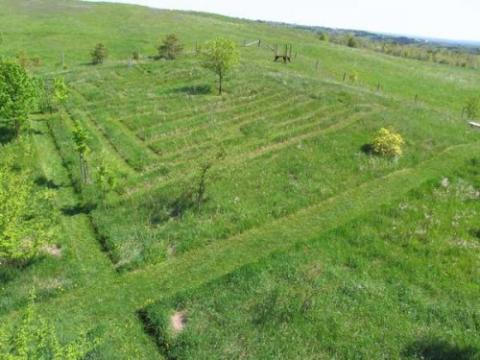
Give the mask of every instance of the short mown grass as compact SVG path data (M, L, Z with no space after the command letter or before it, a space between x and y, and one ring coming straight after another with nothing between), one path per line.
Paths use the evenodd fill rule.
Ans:
M400 201L376 209L301 246L289 253L281 253L247 266L199 288L185 292L147 307L141 314L146 327L167 359L230 359L234 358L263 359L294 358L311 359L352 358L365 359L394 358L417 359L475 359L480 356L479 325L477 252L480 247L477 218L480 210L478 157L452 178L445 177L441 182L429 183L403 197ZM172 330L171 317L176 312L182 312L186 318L185 329L179 333Z

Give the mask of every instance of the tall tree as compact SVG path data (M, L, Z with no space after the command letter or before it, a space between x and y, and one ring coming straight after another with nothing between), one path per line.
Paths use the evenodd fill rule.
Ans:
M223 91L223 81L226 74L229 70L239 63L240 57L238 46L233 41L222 38L216 38L218 39L206 43L201 50L202 66L218 75L218 90L220 96Z
M29 76L24 67L16 63L3 61L0 60L0 121L6 122L8 126L13 126L16 135L18 135L21 127L28 118L29 113L33 110L34 106L35 94L34 88L32 80Z

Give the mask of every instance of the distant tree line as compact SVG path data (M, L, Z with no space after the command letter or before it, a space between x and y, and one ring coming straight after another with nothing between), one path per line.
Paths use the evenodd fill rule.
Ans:
M375 40L364 37L358 37L353 34L345 33L330 33L323 31L318 33L319 40L324 41L328 41L337 44L355 48L363 48L383 53L394 56L448 65L452 66L463 67L476 68L480 67L480 56L473 51L469 51L465 49L457 48L448 48L430 44L394 42L393 40L385 41Z

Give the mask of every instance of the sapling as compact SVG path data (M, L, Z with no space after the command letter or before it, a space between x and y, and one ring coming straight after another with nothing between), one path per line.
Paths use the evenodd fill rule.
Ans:
M218 39L208 42L201 48L202 66L218 75L218 91L219 95L222 95L223 89L223 81L226 74L229 70L239 63L240 56L238 48L234 41L222 38L218 38Z
M75 149L79 155L80 171L82 184L88 184L88 166L87 162L86 157L90 150L87 142L88 140L88 136L85 130L76 123L73 132L73 140L75 145Z

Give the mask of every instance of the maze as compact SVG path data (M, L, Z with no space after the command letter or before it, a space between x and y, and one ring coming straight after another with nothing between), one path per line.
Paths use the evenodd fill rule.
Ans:
M323 239L342 242L335 234L349 228L357 221L369 224L369 216L377 217L379 209L391 211L423 184L451 173L451 169L464 166L479 148L473 136L460 130L457 124L426 104L413 104L408 100L386 94L375 94L361 86L245 62L228 79L224 97L215 96L213 79L189 57L172 62L146 62L134 65L112 64L86 71L81 70L69 72L66 79L71 89L71 98L65 107L45 121L33 122L39 133L35 137L39 153L56 154L40 161L45 177L59 184L58 206L63 214L64 241L67 245L65 265L71 269L56 280L42 296L47 300L44 311L57 317L74 303L80 317L70 316L65 328L66 337L77 324L94 323L97 316L112 319L106 326L110 343L102 350L104 358L176 358L208 358L209 339L198 342L189 339L207 323L213 328L204 335L214 339L218 323L208 323L210 311L229 321L225 310L209 302L205 294L217 289L220 296L230 300L238 295L228 285L242 287L256 267L274 267L267 281L281 284L282 260L275 260L278 253L292 251L292 264L304 257L314 269L316 256L321 257ZM92 174L99 162L104 162L118 174L119 190L98 207L79 206L89 195L81 190L76 152L71 139L75 123L86 130L91 153L89 161ZM406 155L396 162L369 156L362 149L379 127L394 127L408 139ZM263 343L239 344L226 333L215 357L239 356L243 345L255 356L274 356L275 351ZM261 302L243 309L241 322L250 317L269 324L269 302L286 295L296 284L285 284L286 294L276 295L259 289ZM173 335L167 336L171 314L192 321L184 343ZM202 167L208 162L211 166L206 178L206 196L200 208L187 197L197 188ZM321 301L312 294L293 294L302 303L278 303L286 308L308 306L310 300ZM256 328L246 324L244 338L258 337ZM319 247L307 256L299 246ZM254 290L244 292L246 301L256 296ZM228 322L229 329L239 329L240 323ZM15 310L6 297L6 309ZM295 276L304 277L311 273L298 272ZM295 317L298 309L285 315ZM364 356L378 356L367 351Z

